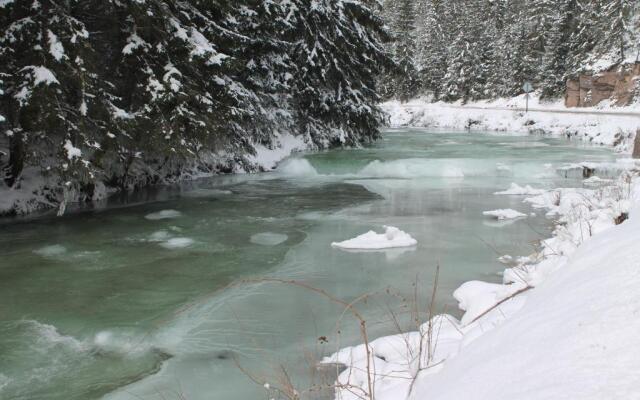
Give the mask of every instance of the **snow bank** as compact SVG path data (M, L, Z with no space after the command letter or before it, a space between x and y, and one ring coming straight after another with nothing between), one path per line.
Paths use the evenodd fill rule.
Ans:
M556 189L531 198L529 202L548 209L559 218L553 237L542 242L538 252L528 257L500 257L514 267L505 270L502 284L473 281L463 284L454 294L465 314L460 321L449 315L439 315L420 327L419 331L385 337L370 342L368 350L364 345L345 348L322 361L327 364L340 364L347 367L337 378L336 399L346 400L368 398L370 382L377 400L417 400L516 399L520 400L565 399L600 400L606 398L639 398L640 340L636 334L640 329L640 319L635 318L640 302L638 259L640 255L640 179L626 173L611 185L598 189Z
M500 191L493 194L498 195L539 195L545 192L545 190L535 189L528 185L524 186L520 186L516 183L512 183L509 189L504 191Z
M613 146L619 151L631 152L640 114L640 105L622 108L616 108L603 106L595 108L566 108L561 101L549 103L542 102L535 96L530 100L528 113L524 112L525 100L523 95L514 98L475 102L466 104L437 102L431 103L424 99L415 99L405 103L394 101L383 103L382 108L389 116L390 127L429 127L486 131L496 131L534 133L542 133L555 136L576 137L592 143Z
M385 226L385 233L379 234L374 231L370 231L355 238L340 242L333 242L331 246L342 249L361 250L369 250L384 249L415 246L418 242L408 234L395 227Z
M498 210L487 211L483 212L483 215L493 217L499 220L504 220L522 218L527 217L527 215L512 209L496 209Z

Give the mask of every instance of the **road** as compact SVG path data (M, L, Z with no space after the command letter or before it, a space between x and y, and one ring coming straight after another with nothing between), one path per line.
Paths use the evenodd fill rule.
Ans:
M556 114L576 114L599 115L613 116L632 117L636 117L640 118L640 112L635 112L623 111L619 112L613 111L602 111L590 109L589 110L573 109L551 109L529 108L529 112L551 113ZM438 107L444 107L460 109L492 110L501 111L525 112L525 108L490 107L470 106L444 105L439 104ZM416 108L420 108L424 106L420 105L404 104L403 107Z

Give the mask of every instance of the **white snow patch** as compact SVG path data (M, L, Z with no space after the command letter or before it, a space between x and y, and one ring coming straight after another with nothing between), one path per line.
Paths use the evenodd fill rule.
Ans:
M302 151L309 149L309 145L307 144L302 136L296 136L288 134L278 134L272 147L267 147L260 144L254 146L255 151L255 155L248 158L257 165L265 170L273 170L279 162L290 156L292 153Z
M74 147L70 140L66 140L64 147L67 154L67 158L71 161L72 161L76 158L80 158L82 154L81 150L78 148Z
M417 241L407 233L395 227L389 226L385 226L385 233L379 234L374 231L370 231L354 238L340 242L332 242L332 247L343 249L366 250L385 249L403 247L409 247L417 245Z
M49 51L52 56L59 62L65 57L65 53L64 48L61 42L59 41L57 36L50 30L47 31L49 46Z

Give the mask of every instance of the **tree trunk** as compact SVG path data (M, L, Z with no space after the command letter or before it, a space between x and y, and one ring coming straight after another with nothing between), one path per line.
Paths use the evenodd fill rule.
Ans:
M634 142L633 155L631 156L635 159L640 159L640 129L638 129L636 133L635 139Z
M11 187L16 183L22 172L24 167L25 151L24 144L21 133L15 133L10 139L10 147L9 145L10 157L7 169L8 171L5 181L8 186Z

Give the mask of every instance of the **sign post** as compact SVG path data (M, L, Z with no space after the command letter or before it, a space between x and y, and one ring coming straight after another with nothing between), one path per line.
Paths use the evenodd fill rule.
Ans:
M530 81L529 83L528 81L524 83L523 88L523 89L525 93L526 105L525 112L528 113L528 106L530 94L534 90L533 86Z

